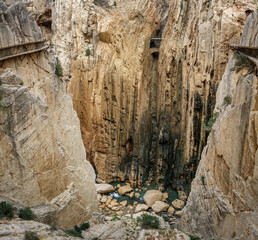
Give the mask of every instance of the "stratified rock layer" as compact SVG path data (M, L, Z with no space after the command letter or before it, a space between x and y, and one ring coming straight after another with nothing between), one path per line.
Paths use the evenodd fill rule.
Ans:
M16 199L26 205L32 206L46 201L55 204L58 208L56 216L56 223L65 228L72 226L88 219L92 211L97 208L96 190L94 184L95 175L92 167L86 159L85 151L81 137L79 121L73 108L71 98L66 94L63 83L53 74L55 61L50 49L49 52L41 52L7 60L1 62L0 77L1 81L0 92L1 97L0 114L0 194ZM1 30L8 31L13 28L12 34L1 34L0 40L1 46L17 44L26 41L34 41L42 38L42 33L24 4L18 2L8 8L0 1L1 11L7 13L1 15Z
M219 112L219 116L216 121L209 136L207 145L204 149L200 163L194 180L192 184L191 192L180 223L180 228L193 233L201 235L206 239L214 238L217 239L248 239L253 240L258 238L258 141L257 137L258 131L258 92L257 94L258 85L257 76L250 74L248 69L244 68L238 72L234 71L236 61L233 55L229 61L221 82L219 86L217 94L215 112ZM258 13L257 11L248 17L242 36L240 45L258 47Z

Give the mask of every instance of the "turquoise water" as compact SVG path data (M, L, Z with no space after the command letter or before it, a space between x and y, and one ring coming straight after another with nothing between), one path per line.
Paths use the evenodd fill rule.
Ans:
M144 203L143 197L147 190L150 190L156 189L158 188L154 185L149 185L151 186L145 187L148 189L145 191L136 191L137 188L134 188L133 191L140 194L140 196L139 198L133 197L132 198L126 195L120 196L117 191L118 189L119 188L115 188L115 191L109 194L112 198L116 198L118 201L119 202L126 200L129 204L133 204L135 202ZM170 187L168 189L167 187L163 193L167 192L168 193L168 197L167 202L170 203L174 200L178 198L178 196L177 191L176 191ZM124 186L126 182L112 182L111 185L115 187L119 184L122 186ZM138 190L142 189L143 188L138 188Z

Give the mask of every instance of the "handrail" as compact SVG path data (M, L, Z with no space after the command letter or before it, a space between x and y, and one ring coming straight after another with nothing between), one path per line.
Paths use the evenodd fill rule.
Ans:
M22 46L26 45L31 44L41 43L46 41L46 39L42 39L40 40L35 41L31 42L28 42L17 44L7 46L3 47L0 48L0 50L6 49L14 47Z
M1 61L12 58L24 55L30 54L36 52L41 51L48 48L50 46L48 45L45 46L41 48L28 51L12 55L6 56L2 58L0 58L0 62Z

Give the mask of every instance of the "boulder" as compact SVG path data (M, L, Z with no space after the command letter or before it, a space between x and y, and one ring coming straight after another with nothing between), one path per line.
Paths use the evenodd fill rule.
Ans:
M176 211L174 214L175 216L180 217L183 215L183 211L181 209L180 211Z
M168 213L173 214L175 213L175 209L171 206L170 206L167 211Z
M158 190L148 190L145 194L143 198L144 198L145 203L150 207L152 207L153 204L157 201L161 201L163 196L162 192L161 192Z
M133 190L131 186L127 185L120 187L118 190L119 195L124 195L124 194L132 191Z
M138 204L135 209L135 213L137 213L143 211L147 211L149 207L145 204Z
M97 193L100 194L113 192L114 191L114 187L112 185L108 184L95 184Z
M125 200L119 203L123 206L126 206L127 205L127 201Z
M183 191L178 191L178 195L179 199L185 202L186 202L187 196L185 192Z
M159 212L163 212L167 210L169 208L169 204L166 203L161 201L156 201L152 206L153 211L157 213Z
M177 209L182 209L184 206L184 201L177 199L172 202L172 206Z
M140 193L135 193L135 197L138 198L140 197Z
M103 195L100 201L102 203L106 203L108 200L108 196L104 195Z
M163 192L162 201L166 201L166 200L168 197L168 193L166 191L164 194Z

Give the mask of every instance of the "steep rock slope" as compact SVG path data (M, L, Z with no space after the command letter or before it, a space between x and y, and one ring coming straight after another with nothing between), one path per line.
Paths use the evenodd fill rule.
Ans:
M0 92L1 97L0 118L0 182L0 194L19 200L24 204L32 206L47 201L53 203L58 209L56 216L57 224L63 227L72 226L76 223L84 221L90 217L90 212L97 208L96 193L94 184L95 176L93 169L86 159L85 151L81 137L79 121L73 108L71 98L67 95L62 82L54 73L55 60L51 48L46 52L41 52L1 61L0 77L1 81ZM0 5L1 14L0 19L1 30L0 40L1 46L17 44L23 42L32 42L43 38L41 31L23 3L17 3L7 8L1 0ZM10 53L20 50L19 48L11 48Z
M144 0L140 1L117 1L117 6L108 6L99 1L95 5L90 1L80 1L66 2L56 1L55 10L55 32L54 42L63 68L67 72L68 90L72 94L74 106L81 122L81 129L84 142L89 159L98 172L98 181L123 181L128 178L133 185L141 184L147 179L155 164L155 159L150 160L151 142L153 129L152 118L155 118L156 110L156 94L158 81L157 74L157 58L151 56L149 49L150 43L148 39L152 36L158 36L161 24L168 8L167 1Z
M217 0L211 1L204 0L196 1L175 1L171 1L169 17L162 38L159 61L159 69L158 114L160 135L165 134L169 135L168 140L169 144L159 148L157 154L164 156L163 149L167 149L168 154L162 158L163 172L166 170L166 174L167 182L171 181L174 186L190 184L193 177L201 155L202 150L206 143L208 132L205 131L203 125L210 119L215 103L215 96L218 84L225 69L229 54L229 50L228 45L231 38L239 38L243 28L245 20L248 14L255 9L255 1L251 0L245 1L236 0L224 1Z
M238 72L233 70L237 60L231 55L217 93L215 112L219 112L219 116L216 121L209 136L207 145L204 149L200 163L197 172L196 177L193 182L190 195L182 217L180 227L185 230L202 235L206 239L210 238L223 239L257 239L258 235L258 160L257 136L258 130L257 78L254 74L250 74L248 69L244 68ZM258 47L258 11L248 16L241 40L241 45Z
M215 104L215 95L217 87L225 68L229 53L228 44L231 37L239 37L246 18L250 11L255 9L254 0L242 1L157 1L153 0L149 1L117 1L116 7L112 1L78 1L54 1L53 28L54 32L53 43L63 67L68 90L72 95L74 107L80 120L83 139L88 158L97 171L99 181L122 181L128 178L134 186L147 181L165 182L166 185L183 186L187 188L192 180L208 135L203 129L203 125L210 117ZM160 37L163 32L159 59L149 53L149 37Z

